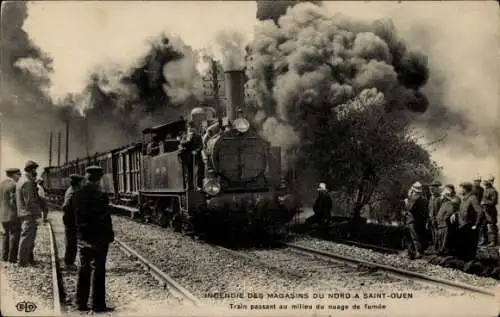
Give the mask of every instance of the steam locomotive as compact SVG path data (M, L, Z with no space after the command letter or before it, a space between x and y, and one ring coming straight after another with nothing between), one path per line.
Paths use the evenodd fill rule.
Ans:
M145 129L141 141L89 157L72 161L60 166L48 166L42 174L50 200L57 205L62 203L64 192L69 185L69 174L83 174L88 165L98 165L105 169L100 188L109 195L112 208L133 218L137 218L165 227L171 226L178 231L191 230L200 231L219 230L243 233L251 231L265 232L275 237L283 233L285 223L301 210L301 205L293 191L293 182L289 175L295 175L282 167L282 159L287 156L281 148L272 146L260 136L253 125L241 114L235 119L234 106L244 104L244 71L226 71L224 74L227 94L226 115L222 120L216 120L214 108L202 107L193 109L189 118L200 135L204 135L202 150L204 157L204 172L194 163L192 172L203 173L203 188L191 185L186 179L186 167L179 157L180 140L187 130L186 120L180 120Z

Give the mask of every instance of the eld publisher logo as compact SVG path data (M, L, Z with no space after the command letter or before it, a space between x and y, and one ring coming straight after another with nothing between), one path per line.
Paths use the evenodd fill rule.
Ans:
M37 308L36 304L28 301L21 301L23 302L18 302L16 305L17 310L21 312L25 311L23 312L29 313L34 312Z

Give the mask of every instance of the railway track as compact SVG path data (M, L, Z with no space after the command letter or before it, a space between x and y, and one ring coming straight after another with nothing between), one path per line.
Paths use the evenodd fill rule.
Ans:
M495 292L492 290L474 286L463 283L451 281L435 277L386 265L345 256L297 245L292 243L283 243L283 245L298 253L321 258L332 261L345 263L356 266L361 266L371 268L375 270L381 271L391 276L398 278L410 279L418 282L441 287L445 287L477 294L484 296L492 297L496 296Z
M62 298L61 294L64 294L63 283L62 285L61 279L60 268L58 263L57 248L54 232L52 228L52 225L49 221L47 224L47 231L48 229L50 239L51 261L52 284L53 290L53 310L55 316L59 316L65 311L64 308L63 298Z
M169 276L163 272L156 266L132 248L123 242L115 238L115 243L117 243L118 247L125 253L137 259L148 271L163 287L168 289L180 302L184 303L188 303L194 306L200 306L200 301L195 296Z

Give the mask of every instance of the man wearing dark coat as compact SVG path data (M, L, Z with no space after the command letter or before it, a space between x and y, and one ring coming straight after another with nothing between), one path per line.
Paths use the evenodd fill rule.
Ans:
M202 146L202 139L195 129L193 121L187 121L187 131L181 136L179 156L183 165L184 177L187 188L192 190L196 188L203 188L204 166L201 154ZM196 181L194 178L194 165L196 165Z
M75 260L77 253L77 233L75 215L74 204L72 204L72 198L74 194L78 189L80 184L83 179L81 175L71 174L70 177L70 187L66 191L64 197L64 201L62 206L63 214L63 221L65 228L65 239L66 244L64 260L65 264L68 269L73 269Z
M38 225L38 220L42 214L42 207L40 199L37 192L35 181L37 174L37 169L39 165L33 161L28 161L25 166L23 174L16 184L16 204L18 215L21 221L21 232L18 255L18 262L20 266L26 266L34 263L33 251L34 251L36 237Z
M17 260L21 227L21 223L17 215L16 198L16 182L21 178L21 173L19 169L16 168L6 169L6 179L0 183L0 218L4 231L3 236L2 259L4 261L8 261L14 264Z
M482 199L481 204L484 210L485 216L485 222L487 226L487 232L488 242L489 242L488 246L497 246L498 242L498 225L497 227L498 216L496 206L498 203L498 194L497 190L493 186L494 178L495 177L491 176L484 180L485 186L484 194Z
M405 224L411 240L409 244L409 256L413 258L413 250L414 252L414 258L420 258L423 254L424 250L426 247L426 226L428 219L428 203L423 194L423 187L420 182L416 182L412 186L409 192L409 197L407 198L404 210Z
M437 234L438 229L436 216L438 212L441 205L442 200L440 196L440 186L442 185L439 181L435 181L430 184L430 192L431 194L429 200L428 208L429 212L428 221L428 229L431 234L432 246L434 251L438 250L437 249L437 241L438 243Z
M477 197L478 201L481 202L483 197L484 192L484 188L481 185L481 177L477 176L473 179L473 191L472 189L473 194ZM478 229L479 237L479 245L484 245L488 243L487 228L486 220L487 219L483 218L480 224Z
M446 185L442 193L442 199L440 207L436 217L437 232L436 235L437 240L436 245L436 254L443 256L452 255L456 252L456 248L454 244L456 233L456 222L455 215L458 210L461 201L456 196L454 185L448 184L450 185Z
M313 206L313 210L315 214L313 217L316 222L322 223L326 223L330 219L331 211L333 205L331 197L329 196L327 188L325 183L320 183L318 189L318 195L316 200Z
M460 188L462 199L457 215L458 225L458 258L464 261L470 261L475 259L478 245L478 228L483 216L483 211L476 196L472 192L473 188L472 183L468 182L460 183Z
M86 175L79 189L75 192L71 202L74 208L80 260L76 296L76 301L77 309L81 311L88 310L88 302L91 283L92 285L92 310L95 312L104 312L114 310L106 306L105 283L106 259L110 242L114 242L114 235L111 217L108 207L109 203L107 195L100 190L100 181L103 175L103 169L98 166L91 166L86 168Z

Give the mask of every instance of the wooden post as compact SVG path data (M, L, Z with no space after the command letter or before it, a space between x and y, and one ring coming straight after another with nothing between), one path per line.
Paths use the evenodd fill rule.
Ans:
M49 167L52 166L52 149L53 143L52 145L53 139L53 133L54 132L50 131L49 138Z

